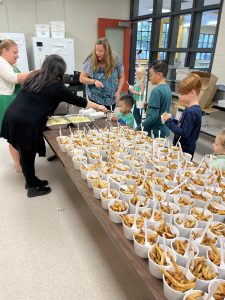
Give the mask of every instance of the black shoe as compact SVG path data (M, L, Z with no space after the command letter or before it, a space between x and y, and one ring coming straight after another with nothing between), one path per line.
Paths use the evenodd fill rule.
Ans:
M51 188L49 187L37 186L35 187L29 188L27 192L27 197L31 198L32 197L40 196L45 195L51 192Z
M42 186L40 187L44 187L48 185L50 183L46 180L43 180L37 179L37 185ZM25 187L25 189L28 189L29 188L26 182Z

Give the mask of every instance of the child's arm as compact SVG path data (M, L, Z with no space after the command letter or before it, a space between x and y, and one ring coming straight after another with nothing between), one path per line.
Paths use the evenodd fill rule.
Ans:
M144 87L145 89L144 83L142 80L139 85L140 85L141 91L140 92L136 91L135 91L133 87L131 88L129 88L129 90L132 94L139 95L143 96L144 94Z
M185 139L185 138L189 137L195 125L195 118L193 113L191 112L189 112L184 115L183 116L183 122L182 127L180 127L177 125L176 124L172 118L169 118L165 123L166 126L175 134L180 136Z

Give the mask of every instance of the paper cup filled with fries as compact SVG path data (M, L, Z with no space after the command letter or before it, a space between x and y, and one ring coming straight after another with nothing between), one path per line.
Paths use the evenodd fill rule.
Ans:
M222 266L221 263L221 249L217 248L212 242L211 247L207 252L206 256L208 260L214 264L218 271L218 278L223 279L225 279L225 259L224 258L224 263ZM225 258L225 250L223 250L224 256Z
M213 281L209 284L208 291L210 293L214 286L218 284L218 286L214 294L213 295L214 299L217 300L224 300L225 298L225 280L219 279Z
M148 258L148 254L149 248L152 244L154 244L158 243L158 235L153 230L149 229L147 229L147 243L145 240L145 231L143 230L142 229L140 233L134 233L133 237L134 243L134 250L136 254L140 257L144 258Z
M221 235L223 235L225 238L225 224L221 222L213 221L209 227L209 230L217 237Z
M134 214L130 214L126 215L121 215L123 227L124 236L128 239L131 240L133 240L133 235L136 231L137 232L139 233L144 225L144 219L140 216L138 215L136 219L136 226L133 226L134 222Z
M162 244L163 242L163 233L165 233L165 239L166 245L170 247L171 246L171 242L176 238L179 237L179 232L177 228L173 225L166 223L164 220L160 223L155 225L154 228L155 232L159 235L159 243Z
M214 264L209 261L204 257L206 256L200 256L202 257L198 257L194 258L191 264L190 269L191 273L195 276L196 280L196 288L206 292L209 284L218 277L218 273L217 269L214 265Z
M174 239L172 243L171 244L171 248L175 251L178 265L185 267L188 259L189 254L192 253L194 254L194 258L196 256L198 256L199 252L198 246L192 241L189 241L189 240L185 238L180 237L175 239ZM188 249L186 248L189 247ZM191 244L188 244L189 243Z
M207 209L203 210L203 208L198 207L194 206L190 211L190 215L194 217L197 221L198 223L198 227L203 228L205 227L208 222L208 221L212 221L213 219L212 213Z
M169 247L167 245L165 250L162 245L158 244L154 245L150 246L148 253L148 260L150 273L155 277L161 279L163 278L163 274L162 271L172 265L171 259L172 260L176 261L176 252ZM167 260L166 258L167 255Z
M215 237L215 235L211 233L212 232L208 229L205 234L201 242L198 242L198 238L200 238L203 232L203 229L201 228L196 228L192 230L191 235L193 238L199 249L199 256L206 255L207 250L209 250L212 243L215 245L216 245L217 241L217 237Z
M215 300L214 297L209 298L211 299L206 298L208 297L208 293L204 292L200 290L190 290L192 291L188 291L185 295L183 299L184 300Z
M179 232L179 236L186 237L184 238L189 238L191 232L193 228L197 228L198 224L197 220L193 217L191 215L179 214L174 217L174 223L177 228L178 228Z
M196 287L196 279L191 272L190 273L189 269L185 275L185 268L182 267L177 265L176 263L172 261L173 265L168 268L165 270L163 270L163 288L165 297L169 300L182 300L186 292Z
M108 205L109 215L110 220L115 223L122 223L121 215L123 214L127 214L129 209L129 207L127 203L125 201L121 200L111 200Z
M118 200L120 195L118 191L114 189L110 189L108 194L108 189L105 189L101 191L100 195L102 207L106 210L108 210L108 205L111 200Z

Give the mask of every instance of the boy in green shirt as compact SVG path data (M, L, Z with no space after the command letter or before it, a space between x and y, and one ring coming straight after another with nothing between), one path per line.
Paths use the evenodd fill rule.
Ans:
M170 106L172 98L172 94L169 86L166 82L166 76L168 72L168 65L166 61L162 60L161 61L157 61L150 66L150 80L152 84L157 86L152 90L149 98L147 110L146 115L146 120L142 124L144 130L148 132L148 135L150 135L152 130L155 138L159 136L159 131L161 132L160 135L161 137L165 137L169 136L169 129L162 123L161 116L164 112L170 112ZM141 130L141 125L137 126L137 130Z
M216 156L217 157L213 160L212 165L215 169L220 170L225 170L225 129L222 129L216 137L213 146L214 153Z
M133 128L134 124L134 117L132 111L131 113L132 106L133 108L134 101L133 97L129 95L125 95L121 97L119 101L119 106L120 112L117 116L113 116L112 120L120 122L129 126L132 128Z

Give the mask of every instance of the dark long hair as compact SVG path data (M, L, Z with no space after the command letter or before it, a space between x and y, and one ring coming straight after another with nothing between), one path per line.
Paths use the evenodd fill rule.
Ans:
M54 54L53 54L46 57L42 65L41 69L34 71L29 75L24 83L23 89L28 91L29 92L39 92L43 87L48 85L54 82L62 82L64 73L65 73L66 69L66 64L62 57L58 55Z

